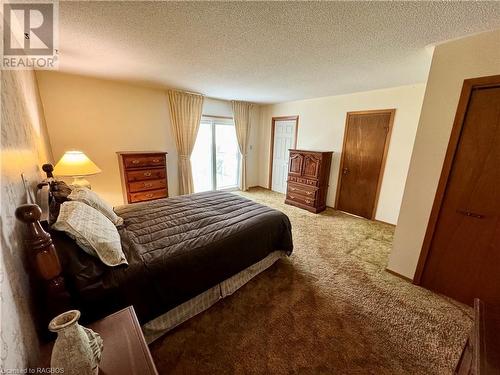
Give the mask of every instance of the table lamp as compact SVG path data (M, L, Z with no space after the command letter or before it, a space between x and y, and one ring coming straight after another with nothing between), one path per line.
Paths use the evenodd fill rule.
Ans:
M78 187L84 187L91 188L90 183L83 177L97 174L101 172L101 169L93 162L81 151L67 151L56 164L54 168L54 173L56 176L69 177L73 177L74 179L71 185Z

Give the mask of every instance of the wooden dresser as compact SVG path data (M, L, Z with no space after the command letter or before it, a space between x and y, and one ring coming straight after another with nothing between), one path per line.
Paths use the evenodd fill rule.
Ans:
M291 149L288 168L287 191L285 203L299 207L315 213L325 210L326 206L326 199L329 180L331 161L333 152L326 152L299 150Z
M166 168L166 152L136 152L118 152L118 154L124 199L127 203L134 203L168 197L167 169Z

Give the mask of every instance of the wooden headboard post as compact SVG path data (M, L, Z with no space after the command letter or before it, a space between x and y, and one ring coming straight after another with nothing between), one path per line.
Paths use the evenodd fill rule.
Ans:
M38 278L43 280L44 284L42 289L45 294L41 300L46 305L41 307L45 316L42 320L46 322L58 314L71 308L70 300L70 296L66 288L61 265L50 235L41 227L40 219L42 212L39 206L35 204L25 204L18 207L15 212L16 218L28 225L28 232L26 244L30 252L28 255L32 265L35 269Z
M46 173L47 179L52 178L54 178L53 173L54 168L52 164L47 163L42 165L42 170Z

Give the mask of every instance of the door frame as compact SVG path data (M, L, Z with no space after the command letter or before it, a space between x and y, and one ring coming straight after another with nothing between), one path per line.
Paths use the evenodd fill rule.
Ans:
M455 157L463 127L464 122L472 91L477 88L484 88L500 85L500 75L489 76L464 80L451 132L443 165L427 227L419 258L413 280L413 284L420 285L424 272L427 259L429 255L439 215L445 195L446 189Z
M339 169L335 201L335 209L338 209L342 179L342 173L345 155L345 148L348 136L349 121L352 115L374 114L390 114L389 125L389 129L386 135L383 154L377 181L377 186L374 204L372 210L370 217L371 220L375 220L376 211L378 207L379 196L383 178L384 171L391 138L392 132L396 109L392 108L393 109L381 109L373 110L353 111L347 112L346 117L344 131L344 135Z
M294 116L284 116L272 117L271 131L270 154L269 170L268 183L268 189L272 191L272 179L273 163L274 149L275 127L275 121L286 121L295 120L296 125L295 126L294 144L293 148L297 147L298 130L299 124L299 115Z

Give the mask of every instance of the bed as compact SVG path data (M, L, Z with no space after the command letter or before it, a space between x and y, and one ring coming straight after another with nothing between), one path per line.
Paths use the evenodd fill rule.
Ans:
M133 305L149 342L233 292L282 257L291 254L293 247L290 221L285 214L232 193L222 192L208 192L115 207L115 212L125 221L118 229L123 250L128 261L128 265L109 267L80 249L74 241L62 232L49 230L56 250L60 265L59 278L64 281L65 292L72 307L77 307L88 320L93 320L129 305Z

